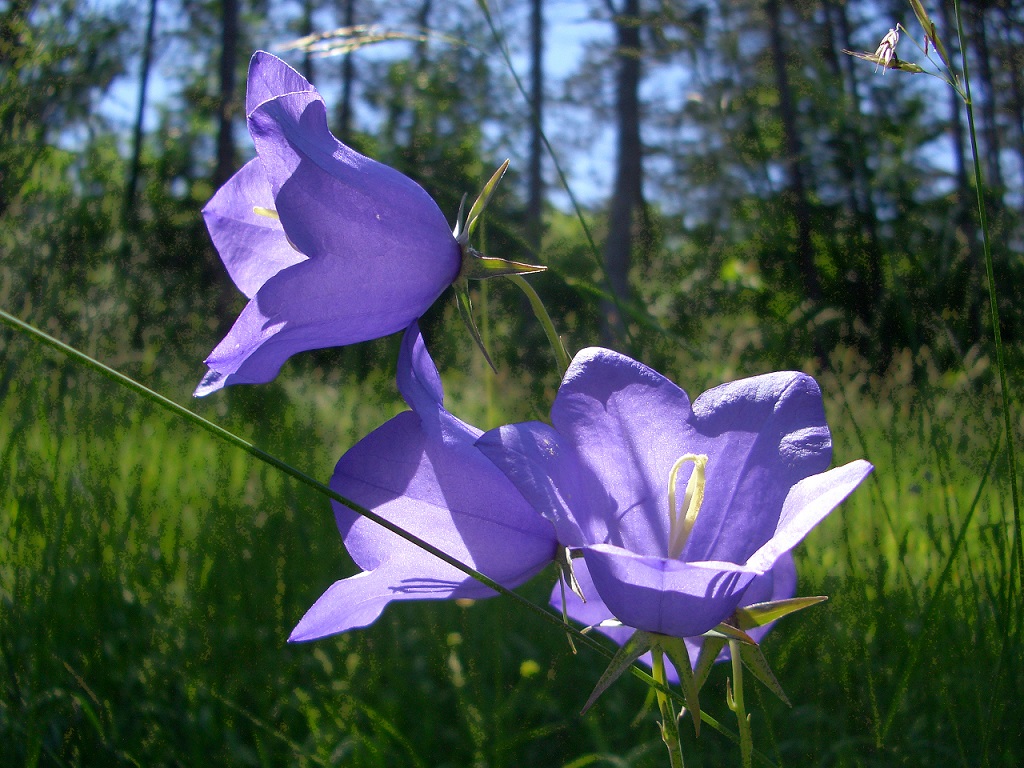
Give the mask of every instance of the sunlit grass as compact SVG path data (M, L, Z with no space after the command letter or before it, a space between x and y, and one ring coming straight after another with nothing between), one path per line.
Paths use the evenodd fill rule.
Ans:
M14 338L0 413L0 451L6 476L0 496L0 577L3 683L0 744L14 764L199 763L385 766L660 765L664 757L642 683L623 680L584 718L576 714L604 665L591 652L572 657L564 637L500 598L471 605L412 604L393 607L375 627L311 645L287 646L284 639L301 614L331 581L352 573L325 500L100 379ZM836 351L830 371L819 374L840 463L865 455L878 466L874 477L810 536L798 552L802 594L830 594L829 603L782 622L765 647L795 707L790 711L762 690L753 696L756 745L776 763L797 765L1011 764L1021 748L1011 700L1023 682L1007 595L1009 537L1005 482L998 460L986 477L996 403L983 359L952 378L930 371L927 354L902 356L879 374L852 353ZM199 405L282 457L324 479L345 447L402 406L384 375L360 382L350 375L314 371L265 388L243 388ZM443 370L450 406L469 421L487 416L488 404L470 363ZM690 765L734 763L736 747L709 729L696 744L684 728ZM703 696L707 709L726 721L723 668L716 670ZM504 374L490 391L499 408L516 397L519 374ZM534 601L546 600L550 573L524 588ZM713 382L714 372L680 358L701 387Z

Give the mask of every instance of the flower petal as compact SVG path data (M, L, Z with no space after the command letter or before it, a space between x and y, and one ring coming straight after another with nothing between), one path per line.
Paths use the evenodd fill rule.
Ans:
M792 549L826 516L848 496L873 470L873 466L865 460L857 460L848 464L805 479L794 486L785 501L777 529L772 537L749 558L746 566L760 570L768 570L782 554Z
M828 467L831 459L831 441L819 388L812 378L799 372L778 372L727 383L706 392L694 402L692 427L702 436L696 442L700 452L709 455L705 501L682 557L688 560L717 560L742 563L775 532L786 496L795 483Z
M507 587L515 587L532 577L554 559L556 543L553 527L533 510L502 473L472 445L480 431L455 419L421 390L413 399L419 410L399 414L353 446L338 462L330 487ZM491 589L341 504L334 503L335 517L349 553L360 569L378 574L372 578L359 576L340 582L322 598L301 637L308 640L308 628L362 626L351 621L372 621L391 599L443 599L447 596L483 598L494 595ZM406 333L399 362L400 377L408 394L410 381L429 381L437 375L415 324Z
M289 243L280 222L273 217L256 213L255 208L273 210L274 200L262 165L255 159L243 166L216 194L202 210L213 242L234 283L250 299L268 279L287 267L305 260L305 256L294 249Z
M385 292L389 288L403 298L411 291L419 294L427 307L454 279L461 263L461 252L440 209L425 190L401 172L361 155L337 140L328 130L325 104L315 90L282 94L257 106L248 117L249 129L273 190L276 208L289 239L310 258L343 258L353 270L371 271Z
M585 603L573 592L565 589L565 611L570 618L587 627L593 626L599 632L621 645L634 633L634 628L626 626L600 626L601 623L615 617L599 596L585 560L575 559L574 564L574 573L586 599ZM774 568L767 573L755 575L743 595L737 607L767 601L788 599L796 594L796 571L792 556L787 552L777 562ZM701 637L684 637L692 667L696 662L700 649ZM557 612L562 610L562 590L560 584L556 584L551 593L550 604ZM749 635L760 642L773 626L774 622L748 631ZM670 661L666 659L666 671L669 682L675 684L679 682L679 676ZM649 653L638 659L649 669L652 665L652 659ZM715 661L723 661L729 658L728 645Z
M479 599L494 596L494 592L472 579L466 580L463 574L452 569L439 560L432 558L432 562L422 559L411 562L392 560L382 567L334 582L307 612L293 630L289 638L289 642L308 641L370 625L378 618L389 603L398 600L439 600L461 598ZM452 572L459 573L460 578L451 580Z
M727 563L715 562L689 563L671 559L639 555L624 549L608 545L592 545L583 549L593 582L604 603L620 621L629 626L670 636L685 637L702 634L730 616L742 597L744 591L756 574L752 569Z
M315 92L316 90L304 77L278 57L263 51L256 51L251 58L247 77L246 116L250 115L257 107L266 102L285 94L301 92Z
M537 421L500 427L485 433L475 445L503 472L535 509L555 526L559 542L564 546L579 547L589 542L577 523L578 518L600 521L602 517L598 514L587 519L585 512L604 509L606 516L615 510L611 499L596 480L584 481L589 471L580 464L577 453L550 427Z
M552 408L551 417L555 429L586 468L584 499L608 498L612 503L575 505L572 511L588 543L608 542L639 553L665 556L668 549L668 481L670 469L678 457L693 450L686 422L691 411L688 397L679 387L651 369L623 355L606 349L590 348L578 353L567 371Z
M224 257L234 278L251 299L230 331L206 360L210 370L196 391L198 397L232 383L262 383L275 377L284 361L296 352L359 342L395 333L420 316L457 277L462 253L437 205L421 187L400 172L365 157L336 140L327 127L326 108L318 92L296 72L276 58L261 52L251 60L248 120L262 174L250 168L212 208L228 212L225 217L209 219L212 228L228 222L225 234L214 232L214 239L235 243L246 233L235 221L251 226L254 206L275 210L285 239L274 239L269 255L257 251L266 235L244 252L236 248ZM282 243L293 245L299 254L284 253Z

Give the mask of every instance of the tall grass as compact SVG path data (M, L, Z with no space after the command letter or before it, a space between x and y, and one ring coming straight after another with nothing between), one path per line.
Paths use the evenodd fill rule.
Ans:
M327 584L354 571L341 546L325 500L111 385L5 332L8 366L0 412L0 458L6 471L0 498L0 680L0 751L11 765L179 764L387 766L660 765L664 755L642 683L621 681L584 718L576 714L605 662L589 651L572 657L563 636L501 598L468 605L401 604L371 629L308 645L285 644L290 628ZM879 466L874 480L834 513L798 552L802 594L830 594L830 602L778 626L765 648L796 707L789 711L764 692L754 697L756 745L782 765L1014 765L1023 753L1015 694L1024 682L1019 653L1003 641L1017 624L1005 611L1011 534L1003 468L997 462L986 474L997 404L984 358L955 378L937 374L924 354L900 356L883 376L852 352L836 351L831 372L820 375L840 462L865 454ZM337 455L369 427L399 407L389 384L340 377L332 382L240 390L231 403L232 424L312 474L326 478ZM458 412L472 422L489 408L469 376L445 369L446 386ZM686 749L690 765L716 765L735 761L735 746L709 730ZM704 698L709 711L725 722L724 669L715 670ZM677 380L713 381L714 370L680 358ZM524 588L529 598L545 601L551 574ZM499 379L494 397L511 402L520 383Z

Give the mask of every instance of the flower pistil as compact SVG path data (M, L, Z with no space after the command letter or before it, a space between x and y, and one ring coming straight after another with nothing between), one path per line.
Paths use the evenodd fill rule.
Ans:
M670 523L668 557L679 558L692 530L704 499L708 455L687 453L677 459L669 473L668 502ZM692 462L694 466L687 483L682 504L676 507L676 490L679 471L686 462Z

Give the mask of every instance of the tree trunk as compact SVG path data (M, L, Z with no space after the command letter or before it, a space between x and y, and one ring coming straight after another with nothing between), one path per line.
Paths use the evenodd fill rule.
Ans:
M625 335L626 327L622 312L623 304L630 299L629 273L633 243L634 216L642 207L642 147L640 133L640 113L639 90L641 74L640 0L624 0L622 11L614 17L617 43L616 113L617 131L616 166L613 192L609 216L609 228L605 250L605 265L614 302L605 302L603 332L606 342L610 344Z
M239 0L222 0L222 44L219 70L220 88L218 107L218 127L216 165L214 180L214 187L222 186L233 174L237 168L237 152L233 132L236 109L236 72L239 14Z
M544 48L543 31L543 0L531 0L531 88L530 93L531 113L530 140L528 170L528 194L526 212L526 228L529 245L535 253L540 253L542 236L544 187L543 178L543 122L544 88L543 53Z
M299 31L301 37L306 37L312 34L313 30L313 15L314 7L313 0L303 0L302 5L302 14ZM302 73L306 80L312 83L315 79L313 59L311 52L307 47L304 51L302 63Z
M348 51L342 56L341 81L341 97L338 110L338 136L344 143L351 143L353 89L355 77L353 55L353 51ZM343 27L348 28L354 27L355 9L355 0L344 0L343 7Z
M784 197L793 212L797 230L796 258L804 295L812 301L819 301L822 296L819 278L814 263L811 233L811 211L802 164L802 144L798 131L795 108L793 104L786 64L786 56L781 27L781 10L778 0L767 0L765 8L769 23L771 52L779 99L780 118L782 122L785 146L785 161L788 178L788 187Z
M971 36L977 51L978 72L984 96L980 101L979 110L981 117L981 132L984 142L984 160L986 175L986 185L993 196L993 200L1001 202L1004 187L1000 163L1000 144L996 90L992 65L992 56L988 41L988 34L983 7L971 8L967 15L971 29Z
M151 68L153 43L154 39L158 0L150 0L146 31L143 45L139 76L139 91L136 117L133 130L132 153L124 196L124 215L130 221L135 221L137 209L135 202L141 167L144 120L149 73Z
M850 182L846 185L848 201L855 223L855 237L863 260L856 268L863 288L856 304L857 315L868 328L873 328L877 313L883 302L885 289L882 265L882 251L879 243L877 213L872 195L872 175L867 162L867 152L863 126L857 60L839 51L854 50L846 3L825 0L826 30L839 39L830 39L827 48L834 75L842 85L848 102L847 117L836 140L841 149L840 167Z

